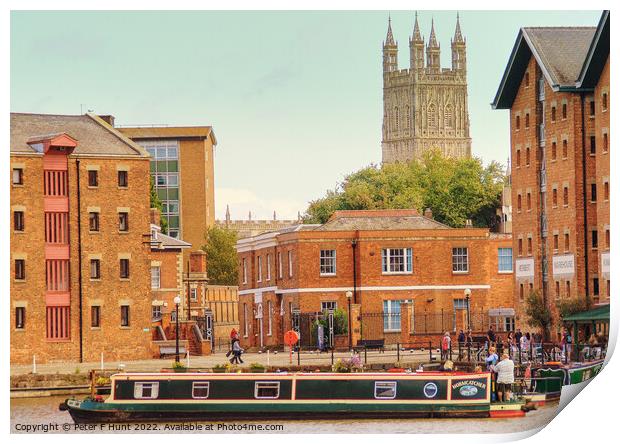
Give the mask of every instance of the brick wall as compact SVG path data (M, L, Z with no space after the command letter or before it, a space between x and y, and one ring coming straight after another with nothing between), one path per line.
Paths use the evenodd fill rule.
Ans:
M143 235L149 234L148 159L80 158L81 208L77 207L77 163L75 158L69 157L69 207L71 319L70 324L71 333L69 341L53 342L46 340L45 281L43 195L43 174L41 158L13 156L11 162L25 165L24 186L11 188L11 204L26 207L26 233L12 235L12 255L26 255L27 278L25 283L12 283L12 305L26 304L26 328L21 332L14 328L14 310L12 311L11 362L22 363L32 362L32 355L36 353L38 362L75 361L79 360L79 290L78 215L81 219L82 265L83 361L98 361L102 351L106 360L137 359L149 356L151 306L150 293L150 263L148 246L143 243ZM100 213L100 232L89 233L88 216L89 209ZM120 280L119 256L130 258L130 276L128 280ZM101 262L101 279L90 280L90 258L99 258ZM119 211L129 211L129 230L125 234L118 230ZM129 185L126 190L118 187L117 172L119 167L128 170ZM128 327L120 327L120 305L130 305L130 322ZM91 327L91 308L94 304L101 307L101 323L99 327ZM98 168L99 184L97 188L88 188L88 168Z

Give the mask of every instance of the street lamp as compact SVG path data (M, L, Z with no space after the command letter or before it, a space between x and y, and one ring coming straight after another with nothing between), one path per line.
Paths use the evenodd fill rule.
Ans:
M467 320L467 330L471 332L470 312L470 303L471 289L468 288L464 290L465 300L466 300Z
M350 290L346 292L346 296L348 303L348 335L349 349L353 348L352 347L352 334L351 330L352 326L351 315L351 302L353 294Z
M175 362L180 362L179 355L179 305L181 301L181 299L178 295L174 298L174 302L176 307L176 335L175 333L176 339L176 347Z

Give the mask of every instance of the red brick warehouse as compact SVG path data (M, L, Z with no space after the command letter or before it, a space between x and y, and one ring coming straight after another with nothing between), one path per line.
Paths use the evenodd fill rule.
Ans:
M151 302L149 278L149 157L147 152L115 130L105 121L93 114L75 116L11 113L10 161L12 174L11 193L11 363L20 364L34 362L60 362L99 361L102 352L106 360L137 359L150 357Z
M412 302L410 341L442 334L445 329L452 331L466 327L466 294L470 294L469 302L472 327L481 332L492 322L501 332L514 327L512 279L512 240L510 236L494 234L483 228L451 228L434 220L429 209L422 216L414 210L336 211L325 225L300 225L240 240L237 244L239 259L239 311L242 342L245 347L281 346L283 333L292 328L292 312L297 309L303 313L314 313L341 308L348 311L347 292L352 292L352 319L382 313L379 332L372 332L394 343L402 340L400 321L401 303ZM352 335L357 338L365 334L353 330Z
M523 312L527 295L532 291L540 291L553 314L553 336L560 331L556 302L576 297L585 299L588 304L609 304L611 289L609 267L610 241L610 145L609 11L604 11L597 27L546 27L521 29L493 104L494 109L510 109L513 222L513 239L515 255L515 296L517 312Z

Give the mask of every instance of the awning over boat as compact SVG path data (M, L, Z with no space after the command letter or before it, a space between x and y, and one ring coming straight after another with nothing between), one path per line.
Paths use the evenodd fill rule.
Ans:
M563 318L563 322L585 323L598 322L609 322L610 318L610 306L611 305L607 304L588 311L580 312Z

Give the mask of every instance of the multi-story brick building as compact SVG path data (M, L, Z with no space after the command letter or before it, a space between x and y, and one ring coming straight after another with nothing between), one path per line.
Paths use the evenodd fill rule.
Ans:
M195 248L200 248L204 243L206 229L215 223L214 195L214 147L218 144L211 126L184 127L162 126L150 126L146 127L117 127L120 132L145 148L151 156L150 173L163 206L162 218L167 219L169 236L177 238L181 238L190 243ZM184 261L188 260L188 249L184 255Z
M190 248L191 244L179 239L161 233L159 210L151 208L151 266L150 270L152 301L152 322L162 322L162 328L171 321L171 315L175 310L174 298L178 296L184 301L185 289L183 278L183 251Z
M161 232L159 210L151 208L151 278L153 337L155 342L153 349L154 356L159 356L161 347L169 347L171 338L175 337L176 306L174 300L177 295L180 299L179 308L179 318L181 325L181 339L187 341L194 354L209 353L211 349L221 343L228 346L230 329L238 327L237 311L238 307L237 286L208 285L206 253L201 250L194 250L189 253L189 260L185 266L183 262L183 251L191 248L191 244L179 239L168 236ZM210 347L206 348L197 344L202 340L210 342ZM202 337L198 337L192 326L196 325L200 328Z
M493 105L494 109L510 109L513 221L513 238L515 257L515 297L519 311L523 312L527 295L532 291L539 291L552 312L554 322L553 335L558 331L557 301L567 298L580 297L594 304L609 304L610 289L609 266L610 233L609 228L609 115L610 111L609 88L609 12L605 10L597 27L565 27L521 28Z
M501 332L514 326L512 279L512 243L510 235L491 234L488 229L476 228L454 229L433 220L429 209L423 217L414 210L338 211L324 225L300 225L240 240L236 243L239 259L239 318L242 340L246 346L280 346L283 333L291 328L294 312L313 313L340 308L348 311L347 291L351 293L352 318L379 318L380 330L372 333L397 343L402 337L399 324L401 304L407 301L412 302L411 340L467 327L466 313L470 315L471 328L481 333L492 322Z
M149 356L151 313L149 274L149 210L148 153L98 117L90 114L76 116L12 113L10 146L11 188L11 363L40 362L69 361L99 361L102 352L105 360L137 359Z

